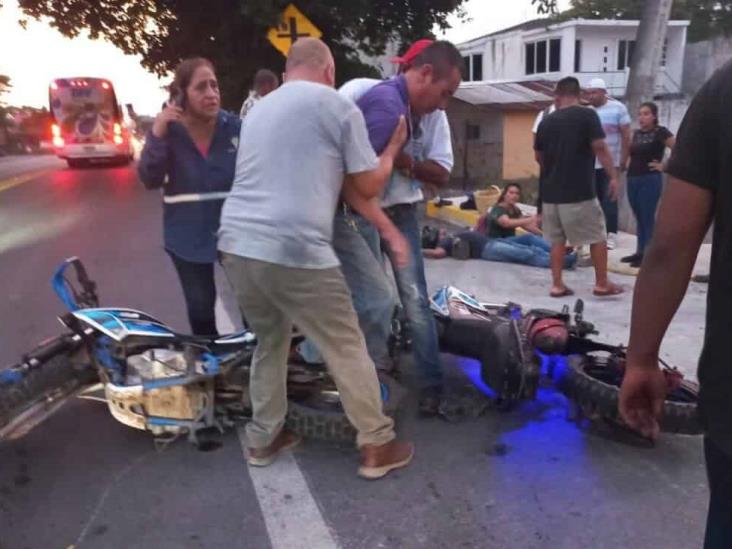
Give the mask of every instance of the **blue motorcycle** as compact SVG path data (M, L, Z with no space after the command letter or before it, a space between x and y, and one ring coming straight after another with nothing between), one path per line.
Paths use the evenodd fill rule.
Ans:
M177 333L163 322L144 312L121 307L100 307L96 285L78 258L72 256L61 264L51 280L54 290L69 312L58 318L69 332L40 345L13 367L0 371L0 440L20 437L60 408L67 399L76 396L90 396L105 401L113 418L130 427L150 432L158 443L164 444L184 435L201 449L213 447L217 435L249 415L248 388L249 369L256 342L256 334L247 330L221 337L203 337ZM355 432L342 409L335 384L323 365L290 364L288 369L289 427L304 436L332 440L354 440ZM379 374L385 412L393 416L404 391L391 377Z

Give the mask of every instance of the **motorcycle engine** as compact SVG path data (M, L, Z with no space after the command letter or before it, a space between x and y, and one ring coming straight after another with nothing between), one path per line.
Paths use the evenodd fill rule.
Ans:
M127 358L127 385L135 385L144 381L163 378L180 376L186 374L187 368L186 360L183 352L166 349L150 349L141 354L132 355Z

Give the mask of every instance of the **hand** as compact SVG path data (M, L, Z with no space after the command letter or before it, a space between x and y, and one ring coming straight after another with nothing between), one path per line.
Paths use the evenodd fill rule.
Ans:
M608 194L610 201L615 202L618 198L618 187L619 189L617 177L614 177L609 180L609 185Z
M630 360L626 366L626 370L619 396L619 413L627 425L651 440L656 440L660 431L659 424L667 391L667 384L663 374L655 360L646 363Z
M152 132L156 137L161 138L165 136L169 122L174 121L180 121L183 113L183 110L174 103L169 101L166 106L155 118L152 128Z
M390 154L393 158L397 157L407 139L408 128L405 117L401 114L397 125L384 152Z
M410 261L410 245L404 236L398 230L394 230L387 233L382 234L382 238L387 244L389 253L396 268L401 270L407 267Z
M541 230L542 224L542 213L541 215L540 213L535 215L535 222L538 229Z
M648 167L653 171L663 172L664 168L663 162L657 161L652 161L648 163Z

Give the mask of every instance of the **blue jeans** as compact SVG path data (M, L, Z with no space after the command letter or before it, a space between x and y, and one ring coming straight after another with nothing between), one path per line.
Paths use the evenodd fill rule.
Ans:
M628 176L628 198L637 221L637 248L636 253L642 255L652 236L655 224L656 211L663 187L662 175L659 171L648 175Z
M214 336L218 335L217 331L215 313L216 289L213 263L196 263L185 260L168 251L178 274L184 295L192 335L207 336Z
M421 237L416 204L401 204L384 209L385 212L407 240L410 246L411 258L408 266L403 269L393 268L399 296L409 323L412 340L412 347L416 366L422 387L440 386L443 378L436 325L430 308L421 249Z
M600 202L605 218L607 230L608 233L618 233L618 201L610 201L609 192L609 180L607 174L604 169L595 169L595 181L597 197Z
M352 296L353 303L366 344L369 355L377 367L385 367L389 365L388 341L391 331L391 322L396 304L396 297L383 265L379 245L379 236L374 226L359 215L339 207L334 218L333 235L333 247L341 263L341 269ZM322 362L320 354L310 341L306 340L299 347L299 351L308 362Z
M485 260L494 261L516 263L546 268L550 268L550 244L542 238L533 234L526 234L518 236L503 238L489 238L480 257ZM565 257L565 269L573 266L576 260L576 255L572 254Z

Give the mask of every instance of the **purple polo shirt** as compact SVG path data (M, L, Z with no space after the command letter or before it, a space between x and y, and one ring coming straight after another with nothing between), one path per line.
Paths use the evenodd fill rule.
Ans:
M381 154L386 147L398 123L399 118L402 114L409 121L409 100L406 80L403 74L375 85L357 101L357 105L362 111L366 124L370 141L377 155Z

